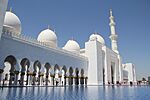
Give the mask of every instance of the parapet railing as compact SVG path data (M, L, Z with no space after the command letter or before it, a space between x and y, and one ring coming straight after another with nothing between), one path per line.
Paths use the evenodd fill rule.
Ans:
M11 37L22 42L30 44L36 46L38 46L45 49L49 49L55 52L57 52L68 55L68 54L72 56L73 57L78 57L79 59L79 57L83 59L87 60L87 57L83 56L79 54L73 53L63 49L56 47L57 48L53 48L49 46L45 43L39 41L34 38L27 36L23 34L18 34L6 31L5 32L4 30L2 35L7 37Z

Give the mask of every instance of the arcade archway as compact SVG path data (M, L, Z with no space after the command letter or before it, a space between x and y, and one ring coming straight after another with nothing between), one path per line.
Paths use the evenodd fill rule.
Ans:
M38 86L39 85L40 85L41 74L40 69L41 71L41 64L38 60L34 62L33 67L34 71L33 72L33 80L32 85L36 85L36 81Z
M21 74L20 81L20 85L24 85L24 82L26 78L26 85L28 85L29 78L28 80L29 76L29 72L30 62L27 58L23 58L20 63L21 67ZM26 74L26 75L25 76L25 74Z

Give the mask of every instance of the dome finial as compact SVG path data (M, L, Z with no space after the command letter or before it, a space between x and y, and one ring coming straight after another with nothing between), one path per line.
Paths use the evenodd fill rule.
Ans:
M73 36L72 35L71 40L74 40Z
M97 31L95 29L94 34L97 34Z
M112 9L110 9L110 16L114 16L112 14Z
M50 29L50 25L48 25L48 29Z
M12 12L12 7L10 7L10 12Z

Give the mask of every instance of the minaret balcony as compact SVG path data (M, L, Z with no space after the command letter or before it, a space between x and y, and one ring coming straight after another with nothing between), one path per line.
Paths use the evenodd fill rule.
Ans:
M113 23L109 23L109 26L115 26L116 25L114 21Z
M117 40L118 36L119 35L114 34L110 34L112 35L109 37L111 40Z

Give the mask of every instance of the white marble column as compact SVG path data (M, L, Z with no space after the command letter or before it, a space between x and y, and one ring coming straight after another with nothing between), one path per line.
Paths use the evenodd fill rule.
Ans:
M25 72L21 72L20 76L21 74L20 81L20 85L24 85L24 78Z

